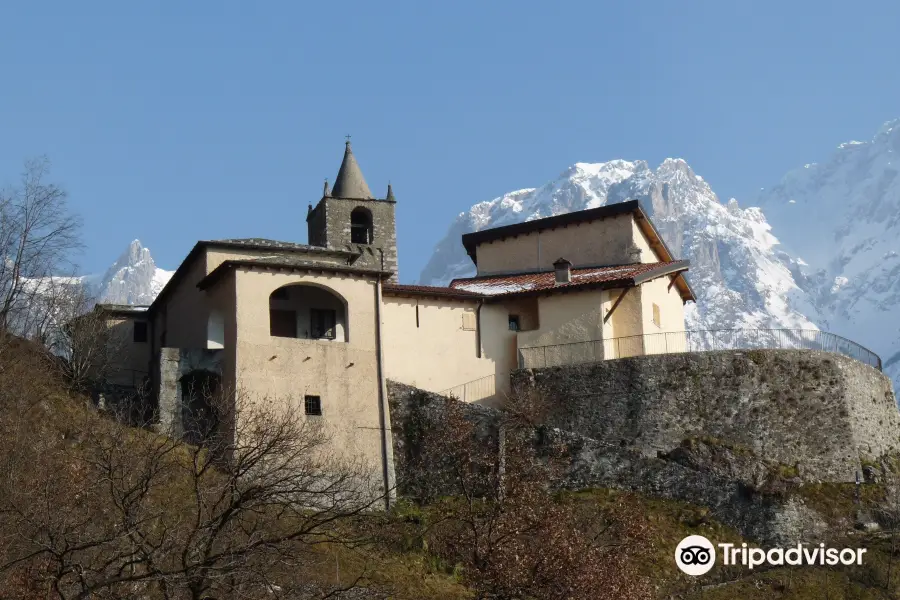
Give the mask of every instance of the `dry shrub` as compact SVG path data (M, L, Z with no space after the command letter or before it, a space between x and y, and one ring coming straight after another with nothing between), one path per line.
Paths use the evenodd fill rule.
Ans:
M635 572L633 559L648 546L644 521L626 506L620 504L602 513L560 492L566 462L565 447L540 445L530 417L538 406L532 398L516 403L521 410L508 413L492 436L485 436L485 428L460 403L448 402L440 434L427 443L422 459L442 464L455 494L438 502L430 512L433 522L427 537L430 548L447 563L461 566L463 578L482 598L605 599L638 599L651 597L650 585Z
M322 576L322 564L333 565L336 546L347 552L366 544L354 522L365 519L381 494L364 464L336 460L327 452L328 434L305 419L296 407L230 395L227 423L240 423L237 433L225 430L194 447L148 429L126 427L76 404L22 361L0 365L0 570L0 598L290 598L318 598L356 587L368 573L366 560L355 561L353 572L344 571L338 579Z

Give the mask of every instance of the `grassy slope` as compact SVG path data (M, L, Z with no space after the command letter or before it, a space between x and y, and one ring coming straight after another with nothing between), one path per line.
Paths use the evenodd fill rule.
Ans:
M718 567L702 578L690 578L680 573L674 564L673 551L678 542L687 535L700 534L716 541L725 540L737 543L743 541L737 533L710 518L706 509L678 502L645 497L634 493L605 490L590 490L575 494L579 501L604 507L625 496L629 504L643 516L652 531L650 549L638 559L638 570L656 584L660 598L680 598L684 600L713 600L739 598L754 600L845 598L868 600L900 597L900 565L891 565L891 539L886 536L865 536L851 531L846 534L846 546L869 548L865 565L861 567L823 568L783 568L751 573ZM367 566L370 574L365 581L378 588L394 590L397 598L468 598L471 594L458 580L455 569L429 553L411 513L428 511L407 506L391 518L400 535L386 548L361 552L339 547L324 548L311 564L309 580L330 583ZM77 448L78 427L122 427L88 409L86 399L66 393L60 383L46 376L46 369L31 356L11 361L8 355L0 358L0 386L23 386L21 396L38 388L41 401L0 406L0 418L23 421L32 439L63 440ZM799 492L803 499L822 514L837 530L848 529L857 507L853 500L853 486L823 484L806 487ZM863 505L881 501L885 493L879 486L865 488ZM146 435L140 430L131 430L134 436Z

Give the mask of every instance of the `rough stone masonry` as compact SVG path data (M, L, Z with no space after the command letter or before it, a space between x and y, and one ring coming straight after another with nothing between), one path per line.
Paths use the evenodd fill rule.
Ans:
M795 466L804 480L853 481L864 463L900 450L900 419L890 379L875 369L850 358L824 352L801 350L755 350L751 351L720 351L644 356L580 365L516 371L512 376L512 393L526 393L536 390L553 406L547 424L605 443L613 443L652 457L676 448L684 439L708 436L748 447L761 458Z

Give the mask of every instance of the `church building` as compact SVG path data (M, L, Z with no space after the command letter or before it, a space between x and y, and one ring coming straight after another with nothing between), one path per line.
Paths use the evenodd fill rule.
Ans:
M398 203L389 184L383 198L373 196L348 141L333 188L326 183L320 201L307 210L308 244L253 238L198 241L150 307L97 306L116 328L130 331L128 352L122 353L121 385L134 385L136 372L149 382L160 427L177 436L193 435L193 394L197 381L276 402L290 401L327 427L336 449L370 462L389 486L393 476L386 381L390 379L472 402L499 403L508 389L511 370L629 356L651 352L643 340L653 334L684 331L684 305L695 297L684 276L690 265L672 255L637 200L465 234L461 241L478 272L474 277L453 280L446 288L400 284L395 213Z

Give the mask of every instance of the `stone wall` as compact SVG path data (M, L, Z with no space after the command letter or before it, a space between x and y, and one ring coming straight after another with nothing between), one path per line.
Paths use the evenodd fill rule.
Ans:
M309 244L336 249L358 252L360 256L352 265L357 268L391 271L390 281L398 282L398 259L394 200L357 199L335 198L326 195L307 216ZM369 210L372 217L373 235L372 244L356 244L351 242L351 211L360 207Z
M568 462L562 485L570 489L608 488L637 491L649 496L678 500L709 508L711 515L740 532L749 539L772 545L818 540L828 532L821 518L801 501L784 492L791 483L780 479L777 466L745 454L739 456L724 447L711 447L701 442L679 448L680 452L651 459L634 450L553 428L535 429L533 439L539 454L541 446L565 447ZM502 412L483 406L464 403L389 380L388 388L398 492L400 496L422 499L459 493L453 486L454 476L440 464L426 464L421 459L431 441L441 435L448 403L455 403L475 426L475 443L482 444L491 452L498 452Z
M829 353L800 350L767 350L763 351L721 351L645 356L573 366L515 371L511 379L514 393L537 391L553 407L547 424L602 442L632 449L648 457L672 450L687 438L707 436L750 448L758 457L797 467L804 480L852 481L860 467L860 459L872 459L900 449L900 420L890 380L880 372L853 359Z
M221 377L223 349L195 349L161 348L157 364L158 370L154 377L158 402L158 416L157 429L179 439L184 434L183 419L184 415L183 396L181 381L184 376L196 371L205 371Z

